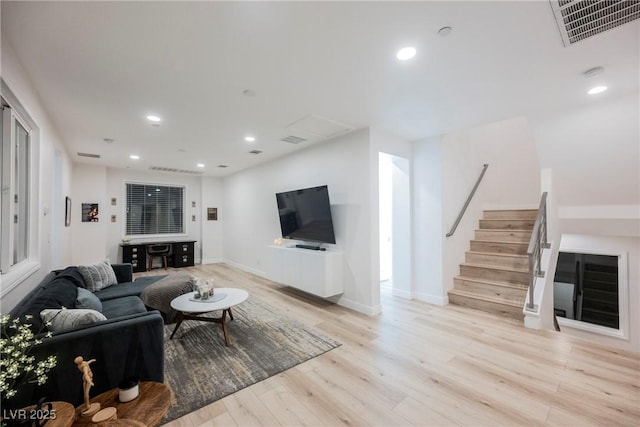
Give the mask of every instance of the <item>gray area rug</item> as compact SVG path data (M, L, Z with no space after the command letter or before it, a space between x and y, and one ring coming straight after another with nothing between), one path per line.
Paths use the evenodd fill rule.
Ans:
M175 324L165 326L165 383L169 385L175 394L176 404L172 405L162 422L166 423L255 383L293 367L341 345L336 341L296 321L281 314L279 310L250 295L246 301L232 309L235 320L228 322L228 329L231 339L231 346L225 348L221 325L212 323L188 320L183 323L173 339L169 339ZM219 317L221 312L217 311L207 315Z

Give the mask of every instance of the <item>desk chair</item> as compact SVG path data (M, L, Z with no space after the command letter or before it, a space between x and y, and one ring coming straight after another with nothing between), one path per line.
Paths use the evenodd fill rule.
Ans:
M151 270L153 265L153 261L154 257L161 257L164 269L167 270L167 257L171 251L171 244L151 244L147 246L147 250L148 266L147 271Z

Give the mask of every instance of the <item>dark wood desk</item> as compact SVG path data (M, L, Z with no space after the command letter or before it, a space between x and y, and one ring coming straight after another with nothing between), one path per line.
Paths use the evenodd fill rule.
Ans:
M147 270L147 245L166 244L171 245L172 249L168 259L168 265L172 267L186 267L195 265L194 250L194 245L196 241L190 240L176 240L172 241L159 241L139 243L140 242L121 243L122 251L122 263L131 263L133 267L133 272L143 272Z

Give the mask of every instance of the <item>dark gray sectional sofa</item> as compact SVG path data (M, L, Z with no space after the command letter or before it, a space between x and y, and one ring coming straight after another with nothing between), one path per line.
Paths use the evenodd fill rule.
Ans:
M148 311L139 296L143 289L165 276L144 277L133 281L131 264L112 264L118 283L94 293L102 302L102 314L108 319L56 333L33 350L37 360L53 354L57 357L57 366L50 371L46 385L21 387L17 396L2 404L14 407L22 407L38 401L41 396L51 400L61 400L77 405L83 401L82 375L74 363L75 356L82 356L85 360L96 359L91 365L94 383L90 394L93 396L116 387L124 378L137 377L144 381L164 382L164 350L163 319L159 311ZM36 333L42 326L39 314L43 308L74 308L79 287L84 287L83 278L76 267L69 267L63 270L50 272L35 289L19 302L9 314L13 317L22 317L26 314L33 314L33 329Z

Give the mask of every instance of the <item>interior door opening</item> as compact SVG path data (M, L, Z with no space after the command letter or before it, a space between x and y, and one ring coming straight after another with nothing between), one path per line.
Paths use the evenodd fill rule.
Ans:
M411 265L411 242L410 238L411 224L410 193L410 172L408 159L384 153L379 153L379 221L380 285L382 294L389 293L407 298L411 297L410 273Z

